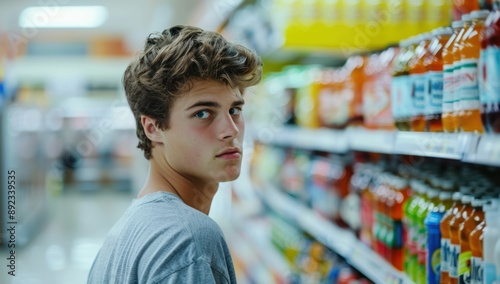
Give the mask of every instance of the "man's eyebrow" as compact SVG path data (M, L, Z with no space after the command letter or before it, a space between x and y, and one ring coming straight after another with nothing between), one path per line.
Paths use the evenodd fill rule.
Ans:
M221 106L218 102L212 101L199 101L195 103L187 108L185 109L188 110L198 107L211 107L220 108Z
M245 103L246 102L242 99L238 100L237 100L232 103L233 108L235 106L237 106L244 105Z
M220 108L221 106L218 102L212 101L199 101L189 106L189 107L185 109L188 110L199 107L205 107ZM244 103L245 103L243 99L239 100L237 100L232 103L231 105L232 107L237 106L244 105Z

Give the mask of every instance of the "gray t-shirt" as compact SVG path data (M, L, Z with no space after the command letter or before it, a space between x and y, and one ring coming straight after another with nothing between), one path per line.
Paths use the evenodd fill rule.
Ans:
M221 229L210 217L188 206L176 195L165 192L156 192L134 200L121 219L113 226L95 260L89 274L88 283L117 283L122 284L131 283L237 283L232 260Z

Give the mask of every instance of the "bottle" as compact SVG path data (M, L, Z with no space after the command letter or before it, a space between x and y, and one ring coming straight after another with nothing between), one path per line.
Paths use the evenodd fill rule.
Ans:
M460 50L460 86L459 95L460 99L459 116L461 123L461 131L466 132L483 133L483 128L480 111L481 107L479 96L478 73L478 63L480 55L480 33L483 28L484 22L490 11L480 10L482 11L473 11L470 15L472 21L471 25L464 34L462 40L463 44L459 46Z
M485 211L485 218L486 226L484 230L483 245L483 260L484 270L483 279L485 284L493 284L495 280L497 272L496 271L494 255L495 251L495 245L500 239L500 199L495 198L483 206L483 210Z
M449 28L439 28L432 31L433 38L429 46L430 57L428 57L427 70L427 76L429 83L429 96L425 99L426 123L426 129L430 132L443 132L442 118L443 98L443 63L442 52L445 45L448 41L453 33L453 29Z
M463 44L463 38L465 33L472 23L471 20L470 15L467 14L462 16L463 26L456 38L453 49L453 62L454 68L453 72L454 84L454 92L453 109L452 120L454 124L454 132L459 132L461 129L460 110L461 112L460 106L461 108L460 92L462 88L461 69L461 52Z
M409 109L408 105L411 105L411 92L409 80L408 59L412 55L412 48L410 39L406 39L399 42L400 51L394 60L392 64L391 96L391 108L396 129L400 131L410 131L410 125L409 121L410 117L408 109Z
M417 213L417 223L418 245L417 249L418 261L416 276L416 284L424 283L425 284L427 279L426 267L427 259L427 232L425 224L425 219L427 215L438 203L439 191L425 184L425 193L427 196L427 202L420 204L420 209Z
M392 224L392 230L388 241L391 245L389 247L390 252L389 257L391 264L400 271L404 271L404 241L406 238L406 232L403 226L404 206L409 197L408 183L405 179L395 176L392 182L392 189L393 191L388 200L388 206L389 214Z
M404 209L405 213L403 221L406 229L407 234L406 239L406 246L407 248L405 256L405 273L411 280L415 282L416 278L416 267L418 264L417 248L418 242L418 238L416 224L416 214L420 208L421 203L425 202L423 195L423 190L421 182L413 178L410 182L410 189L414 192L413 196L406 201Z
M451 208L446 213L443 217L440 223L441 235L441 245L442 249L441 258L440 283L444 283L446 284L450 283L449 274L449 269L451 257L450 244L450 222L452 218L458 214L464 207L461 202L462 192L454 192L452 196L453 204Z
M421 132L425 131L425 118L424 114L425 108L425 98L429 90L426 78L426 68L424 64L430 42L431 35L430 33L426 33L419 36L420 42L415 51L415 54L409 64L411 82L412 86L412 93L413 111L411 119L411 131Z
M425 220L425 224L427 231L427 267L426 271L427 277L427 283L430 284L440 283L441 253L442 255L440 223L445 213L452 207L452 192L444 191L439 192L439 203L430 211Z
M482 105L482 119L487 133L500 133L500 71L498 67L500 63L500 1L494 1L496 9L487 20L481 35L481 40L480 79L484 83L480 85L480 98Z
M459 283L461 284L470 283L471 279L471 259L472 255L471 246L470 236L472 232L480 223L484 221L484 213L482 210L482 205L484 204L484 200L478 197L479 198L474 198L471 202L471 206L473 209L470 215L460 226L460 242L459 269Z
M473 196L469 194L464 194L461 199L462 204L464 205L462 210L455 215L450 222L450 261L449 272L450 284L459 284L459 257L461 253L460 233L460 229L461 225L471 214L474 209L471 205L472 200Z
M459 33L463 26L463 21L454 21L452 23L453 33L448 41L444 46L442 55L443 57L443 98L442 121L444 133L445 132L451 133L456 131L456 127L454 124L453 116L454 92L455 87L454 72L454 64L453 47Z
M478 0L453 0L453 17L456 21L457 20L461 19L462 15L467 14L468 14L473 11L478 10L480 9L479 2Z
M484 219L471 233L469 238L470 242L471 250L472 254L471 255L471 284L483 284L484 280L484 265L483 256L484 254L483 249L484 231L486 223Z

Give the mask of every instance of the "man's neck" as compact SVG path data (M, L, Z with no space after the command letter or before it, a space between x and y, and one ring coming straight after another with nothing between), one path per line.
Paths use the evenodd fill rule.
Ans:
M154 158L150 160L150 167L148 177L146 183L138 195L139 198L151 193L163 191L175 194L181 198L185 204L203 213L208 215L214 195L215 195L218 189L218 183L210 183L192 180L173 170L164 159L158 160Z

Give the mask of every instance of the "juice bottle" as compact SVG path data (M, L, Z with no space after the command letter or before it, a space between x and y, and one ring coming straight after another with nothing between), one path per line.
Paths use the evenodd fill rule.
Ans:
M470 242L471 250L472 254L471 255L471 284L483 284L484 274L483 275L484 267L483 254L484 254L483 250L484 230L487 223L483 220L471 233L469 238Z
M455 85L454 74L454 61L453 50L454 44L463 26L463 21L454 21L452 23L453 33L448 41L444 46L442 55L443 59L443 98L442 121L444 133L445 132L451 133L456 131L456 127L454 124L453 115L453 108L455 95L454 94Z
M461 199L463 206L462 210L457 213L450 221L449 227L450 239L450 257L449 274L450 284L459 284L459 257L461 253L460 236L460 227L463 222L469 217L474 209L471 205L472 200L473 196L468 194L464 194Z
M499 208L500 200L497 198L490 200L487 204L483 205L483 209L485 212L485 218L486 226L484 230L483 247L483 260L484 270L483 279L485 284L490 284L494 283L497 274L495 264L494 255L495 249L495 245L500 239L500 206Z
M403 226L404 206L409 197L409 191L407 181L399 177L394 177L392 184L393 193L388 200L388 207L390 219L392 223L392 230L388 241L391 245L389 247L390 251L389 256L389 260L394 267L400 271L404 271L404 241L406 238L406 231Z
M391 93L391 107L396 129L402 131L410 131L409 124L406 128L403 121L405 120L404 97L410 97L411 95L409 87L408 78L409 73L407 70L407 62L405 62L405 59L408 55L410 44L409 40L403 40L399 42L400 52L393 61L392 68Z
M463 26L456 38L453 48L453 62L454 68L453 72L454 84L454 91L453 110L452 119L454 126L454 132L459 132L461 128L460 114L461 108L460 110L461 105L460 94L462 88L461 67L461 52L463 44L463 38L465 33L472 23L470 16L467 14L462 16Z
M483 107L482 110L482 119L487 133L500 133L500 71L498 67L500 64L500 6L499 1L495 1L496 9L487 20L481 35L481 41L480 80L484 83L480 85L480 99Z
M426 266L427 258L427 230L425 224L425 219L427 216L428 212L432 210L438 203L439 191L427 185L425 187L425 191L428 199L427 202L420 204L420 208L417 214L416 219L417 223L418 245L417 249L418 261L416 277L416 283L418 284L422 283L425 284L427 280Z
M418 263L417 249L418 241L417 229L415 223L416 218L416 214L420 208L420 204L425 201L423 197L423 193L422 189L421 182L413 178L410 182L410 187L414 193L412 197L405 203L404 211L405 213L403 221L407 232L406 241L406 246L407 248L405 256L405 273L412 281L416 281L416 267Z
M426 104L425 108L426 112L426 129L431 132L443 132L442 118L443 98L443 63L442 52L445 45L448 41L454 30L450 28L439 28L432 31L434 37L429 46L429 54L427 66L427 75L429 83L429 95L427 100L426 98Z
M478 63L480 55L480 33L483 28L484 21L489 14L489 11L482 10L480 11L473 11L470 15L472 20L472 24L465 33L463 37L463 44L459 47L461 56L460 71L460 109L459 113L461 124L461 130L464 132L468 132L483 133L483 128L480 111L481 107L479 99L478 70Z
M441 256L442 252L441 243L441 238L440 223L444 215L452 206L452 192L442 191L439 194L439 203L430 211L425 220L425 224L427 231L427 267L426 271L427 275L427 283L430 284L440 283L439 276L440 278Z
M458 262L459 270L459 283L461 284L470 283L471 277L471 254L472 256L470 236L472 232L480 223L484 221L484 213L482 210L482 205L484 204L484 200L479 198L474 198L471 203L472 210L471 213L460 226L459 239L460 237L460 253Z
M478 10L480 9L479 2L478 0L453 0L453 16L455 20L457 20L461 19L461 15L468 14L473 11Z
M463 209L463 205L461 202L462 192L454 192L452 196L453 204L451 208L446 213L441 220L440 224L441 236L441 245L442 249L441 258L440 283L446 284L450 283L449 274L450 259L451 255L450 246L450 223L451 219L457 215Z
M412 87L412 93L413 111L411 121L411 131L421 132L425 131L425 118L424 114L425 108L425 98L429 90L426 78L426 68L424 64L427 55L431 37L431 33L426 33L419 36L420 43L416 49L415 54L409 63L409 68Z

